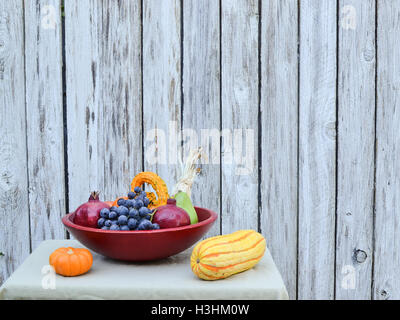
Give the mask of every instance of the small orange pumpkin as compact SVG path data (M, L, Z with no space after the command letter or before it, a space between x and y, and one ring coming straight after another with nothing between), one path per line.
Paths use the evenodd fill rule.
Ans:
M89 250L82 248L63 247L57 249L50 255L49 260L50 265L54 268L56 273L67 277L71 277L80 275L85 273L89 271L92 265L93 261L92 255Z

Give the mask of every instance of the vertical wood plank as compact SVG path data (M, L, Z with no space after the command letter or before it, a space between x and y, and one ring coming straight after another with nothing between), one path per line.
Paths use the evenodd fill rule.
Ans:
M218 1L208 0L190 0L183 2L184 35L183 44L184 59L183 64L183 99L184 103L183 114L183 127L192 129L196 131L199 143L207 156L208 161L202 160L201 172L193 186L192 199L194 205L209 208L219 213L220 209L220 142L219 133L215 135L217 141L203 139L204 129L211 129L220 130L220 23L219 15L220 10ZM220 233L219 219L206 236L214 236ZM189 150L184 150L185 156Z
M61 33L62 34L60 0L44 1L28 1L25 6L25 33L26 45L25 49L26 69L27 134L28 152L28 168L30 192L29 200L30 204L31 239L33 250L44 239L64 239L66 234L60 218L65 215L65 201L63 115L62 62Z
M275 0L262 2L261 64L262 79L261 98L261 119L262 133L261 148L262 152L261 199L261 230L267 240L268 246L285 282L289 295L293 300L296 296L297 256L297 192L298 174L297 169L298 153L298 54L298 2L294 0Z
M258 230L258 166L257 151L258 141L259 87L258 71L259 65L258 53L259 49L258 43L259 19L258 1L254 0L249 1L241 0L239 1L222 1L221 35L222 109L222 129L230 131L233 137L230 141L224 138L222 148L223 152L222 161L222 233L226 234L237 230L249 228ZM233 148L232 152L228 152L229 141L237 146ZM248 156L241 166L240 161L243 156Z
M3 254L0 258L0 285L4 282L7 278L22 262L30 252L29 215L27 170L26 129L25 90L24 65L24 18L23 1L0 1L0 8L0 223L1 227L0 234L0 250Z
M173 188L179 176L180 171L177 162L180 157L180 142L177 131L181 129L181 6L179 0L169 0L160 2L156 0L143 0L143 97L144 145L144 167L146 171L156 172L166 183L169 190ZM169 143L173 137L178 137L175 143ZM168 128L171 122L175 128ZM155 128L159 131L154 132Z
M101 199L112 200L128 191L133 177L142 168L142 134L141 89L141 12L140 1L91 1L66 1L66 36L68 136L70 207L72 211L81 203L87 200L89 192L96 189L102 191Z
M336 1L327 0L315 1L309 0L300 2L300 72L299 167L299 236L298 299L332 299L334 295L335 226L335 203L336 139Z
M109 199L114 199L118 196L125 195L130 189L130 184L133 178L142 168L142 100L141 83L142 79L141 64L141 0L125 0L117 3L111 0L99 2L102 12L101 59L95 72L101 73L102 81L101 80L102 91L101 95L103 111L103 141L104 181L104 195Z
M399 194L400 186L400 164L398 156L400 152L400 132L399 128L400 118L399 96L400 82L400 66L397 62L400 58L400 53L398 49L398 36L400 32L400 1L378 1L377 16L378 20L377 28L377 133L376 150L377 154L376 167L376 196L374 277L373 298L381 300L386 299L400 299L400 276L399 272L400 264L400 254L398 247L400 240L400 198Z
M100 63L99 36L100 19L98 9L98 1L92 0L70 0L64 2L65 10L65 43L66 65L67 112L68 148L69 207L72 212L82 203L88 200L90 191L99 190L104 190L104 172L101 154L103 125L102 119L103 117L101 99L101 72L95 68Z
M339 4L338 95L338 146L337 211L336 260L336 299L371 299L371 272L373 248L372 244L373 226L374 166L375 116L375 0L340 0ZM348 282L354 274L355 283Z

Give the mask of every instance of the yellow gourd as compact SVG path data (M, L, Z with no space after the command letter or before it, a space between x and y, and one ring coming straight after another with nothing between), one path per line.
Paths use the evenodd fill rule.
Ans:
M266 246L265 238L259 233L253 230L241 230L231 234L213 237L204 240L198 243L193 250L191 257L191 267L193 272L200 278L206 280L214 280L223 279L237 273L245 271L253 267L260 261L264 254Z

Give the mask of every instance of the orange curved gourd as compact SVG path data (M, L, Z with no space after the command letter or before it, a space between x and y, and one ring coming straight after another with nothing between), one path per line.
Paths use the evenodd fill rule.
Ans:
M152 209L166 204L169 197L167 187L165 182L156 174L152 172L142 172L135 176L135 177L132 181L131 185L131 189L133 192L135 187L141 187L145 183L150 184L153 188L157 194L157 198L151 191L146 193L150 201L149 208Z

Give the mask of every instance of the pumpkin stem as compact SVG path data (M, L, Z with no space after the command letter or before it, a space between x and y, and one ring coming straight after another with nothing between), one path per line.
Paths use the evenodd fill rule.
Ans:
M99 200L99 196L100 192L98 191L93 191L90 196L89 201Z
M67 254L71 255L75 253L74 252L71 247L67 252Z

